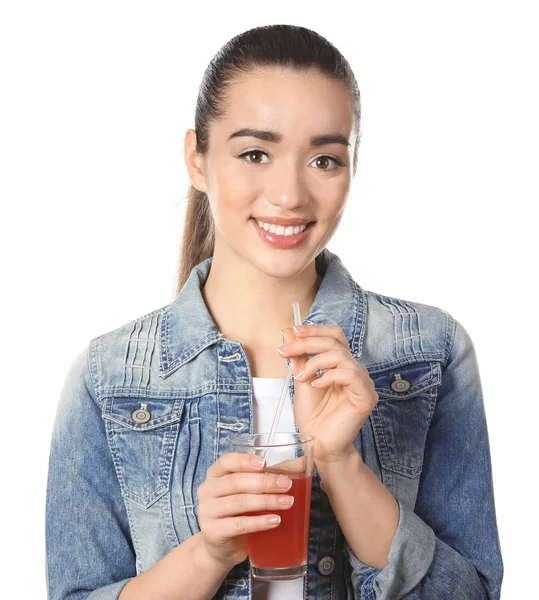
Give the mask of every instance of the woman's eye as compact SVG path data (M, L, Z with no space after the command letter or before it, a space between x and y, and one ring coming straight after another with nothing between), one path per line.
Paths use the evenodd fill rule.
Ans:
M266 156L268 155L264 152L257 150L253 150L244 153L240 155L240 158L248 157L249 156ZM262 164L261 161L257 160L253 160L247 159L247 162L250 162L256 164Z
M318 170L331 171L336 169L336 168L345 166L343 162L339 159L335 157L325 155L316 158L313 162L323 167ZM327 165L328 161L333 161L336 166L329 168L324 167L323 165Z
M324 155L314 159L313 163L316 163L319 170L326 171L332 171L340 167L344 167L346 164L336 157ZM267 153L259 150L250 150L238 156L253 164L264 164L263 157L269 158L268 157ZM327 165L333 163L333 167Z

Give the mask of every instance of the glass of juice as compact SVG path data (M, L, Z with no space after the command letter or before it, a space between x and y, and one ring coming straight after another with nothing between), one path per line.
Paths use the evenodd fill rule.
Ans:
M261 511L244 513L249 516L265 514L279 514L281 518L280 524L272 530L246 534L249 555L253 577L264 580L286 580L302 577L306 575L312 481L314 437L308 434L277 432L269 446L270 433L251 434L236 436L232 439L232 451L248 453L266 457L265 472L287 475L292 481L292 487L285 493L294 497L294 502L291 508L274 511Z

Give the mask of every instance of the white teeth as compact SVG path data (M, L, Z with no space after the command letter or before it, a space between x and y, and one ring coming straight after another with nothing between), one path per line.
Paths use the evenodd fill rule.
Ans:
M304 231L308 225L292 226L285 227L280 225L271 225L256 219L257 225L265 230L280 236L288 236L297 234Z

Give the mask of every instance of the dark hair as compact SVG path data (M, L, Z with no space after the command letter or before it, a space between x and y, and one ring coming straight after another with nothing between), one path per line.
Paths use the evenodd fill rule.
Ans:
M197 100L195 116L196 150L203 155L207 152L209 141L209 125L212 120L219 120L226 112L226 88L240 75L246 74L257 67L280 66L298 71L315 68L327 76L344 83L350 91L353 100L356 135L353 157L353 169L357 164L357 153L360 135L360 94L356 79L348 62L338 50L325 38L312 30L303 27L290 25L270 25L253 28L234 37L220 49L211 61L203 76ZM207 195L190 185L187 195L187 206L182 244L180 252L176 292L179 293L194 266L213 255L215 238L213 220ZM324 272L328 251L324 249L316 258L318 272Z

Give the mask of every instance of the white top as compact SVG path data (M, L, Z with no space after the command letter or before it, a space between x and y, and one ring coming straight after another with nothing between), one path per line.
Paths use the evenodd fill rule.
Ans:
M261 378L253 377L253 433L266 433L270 431L276 409L282 388L285 382L285 378ZM252 596L254 600L302 600L304 578L285 581L269 582L253 578L253 592ZM278 426L278 430L288 432L296 432L295 421L289 394L285 402Z

